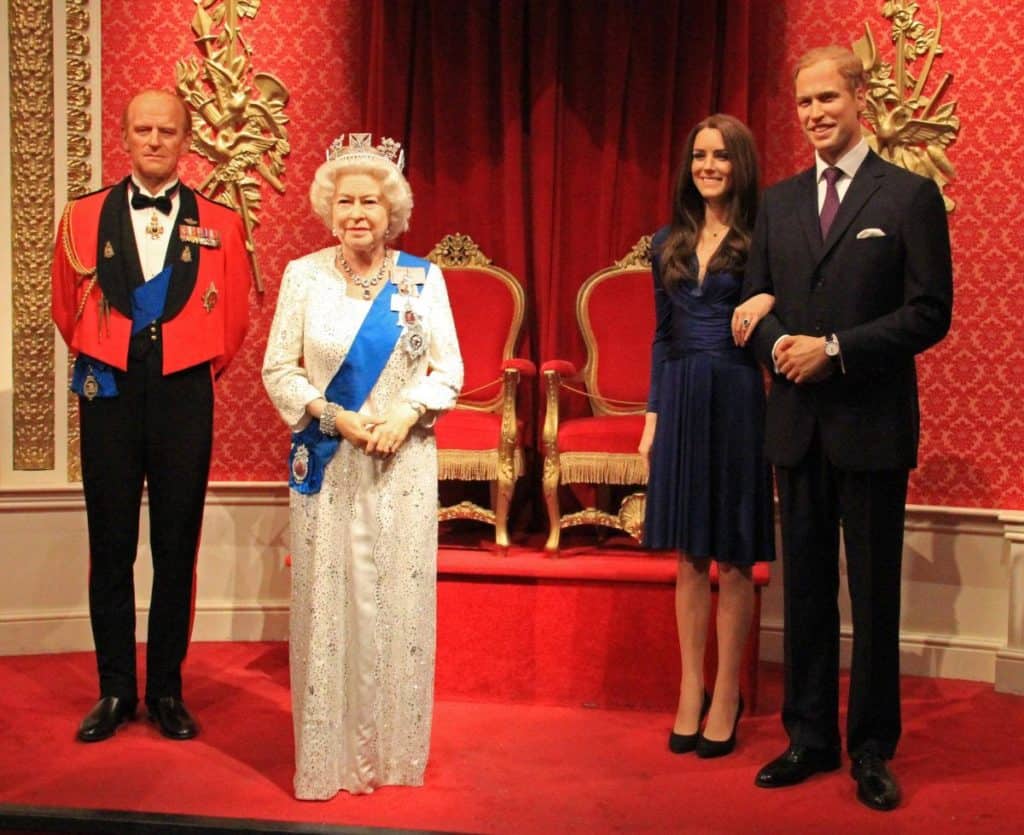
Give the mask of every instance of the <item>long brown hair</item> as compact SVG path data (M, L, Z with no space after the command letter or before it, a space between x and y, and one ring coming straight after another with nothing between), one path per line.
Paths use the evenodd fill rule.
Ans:
M727 219L730 231L707 265L707 271L727 270L738 273L743 271L746 261L758 202L759 174L755 142L750 130L739 120L727 114L714 114L701 121L690 131L674 189L670 231L660 251L663 281L670 287L685 279L697 279L697 273L692 261L704 220L705 204L693 180L692 169L693 148L698 134L704 128L720 131L732 168L732 188L728 198Z

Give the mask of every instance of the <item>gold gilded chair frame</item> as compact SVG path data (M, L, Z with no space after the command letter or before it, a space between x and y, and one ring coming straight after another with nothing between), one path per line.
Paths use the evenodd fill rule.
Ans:
M651 236L643 236L628 254L614 264L590 276L577 293L576 316L587 353L586 363L577 375L568 379L559 369L546 366L543 371L546 406L542 440L544 456L542 484L549 525L549 534L544 549L555 553L559 547L561 530L579 525L598 525L624 531L639 542L642 538L646 494L641 491L632 493L623 498L616 513L609 513L597 507L588 507L563 516L560 511L558 492L560 484L583 483L602 485L646 484L647 475L640 453L580 452L563 452L558 449L559 415L559 395L563 387L588 396L594 416L636 415L645 413L646 402L632 402L613 399L602 394L598 383L599 355L598 346L590 316L590 299L602 283L627 273L649 272L651 268ZM569 381L581 381L586 391L574 390Z
M501 416L500 438L496 449L480 450L438 449L439 480L489 481L492 510L467 500L439 508L439 521L454 519L470 519L493 525L495 529L495 542L501 548L509 547L508 513L516 481L524 472L523 452L517 445L517 390L521 375L517 368L507 367L501 370L501 376L479 387L485 389L500 382L500 389L493 397L485 400L467 401L465 392L460 397L455 408L479 412L499 412ZM426 257L442 269L469 269L491 275L507 288L513 304L513 312L508 333L502 351L502 360L513 360L525 315L525 293L519 282L510 272L494 265L469 235L453 234L445 236Z

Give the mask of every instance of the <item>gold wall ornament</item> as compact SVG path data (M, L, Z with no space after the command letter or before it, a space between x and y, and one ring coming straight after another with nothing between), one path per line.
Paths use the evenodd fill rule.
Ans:
M65 0L66 39L66 65L65 69L67 96L66 197L69 201L91 191L93 172L91 157L92 99L90 83L92 77L89 0ZM67 479L71 482L82 481L79 434L78 398L68 395L66 402L67 440ZM67 370L69 381L73 369L74 359L69 353Z
M200 192L237 210L243 218L248 251L257 290L263 292L263 284L256 257L253 232L259 221L261 202L261 183L253 174L257 174L281 194L286 188L281 179L285 169L283 158L291 151L285 126L289 120L283 112L290 95L281 82L270 73L254 72L250 59L252 48L242 37L240 18L254 18L260 9L260 0L192 0L197 7L191 26L196 35L195 44L203 60L192 57L176 62L177 88L192 110L192 150L209 160L215 166L199 188Z
M11 290L13 389L13 470L53 470L55 457L54 382L54 328L50 318L49 283L55 193L54 170L54 77L53 16L51 0L8 0L10 126L12 278Z
M935 28L927 28L917 18L919 3L894 0L883 4L881 15L892 22L891 39L895 46L895 63L880 60L869 23L865 21L865 35L852 44L853 51L860 57L868 76L867 105L864 116L871 128L867 138L870 145L880 156L911 171L934 180L942 193L947 212L954 211L955 202L944 194L944 188L956 174L945 150L957 139L961 120L955 115L956 101L939 104L954 76L946 70L940 81L926 93L935 58L943 54L940 40L943 18L937 3ZM910 66L919 60L923 62L913 72Z

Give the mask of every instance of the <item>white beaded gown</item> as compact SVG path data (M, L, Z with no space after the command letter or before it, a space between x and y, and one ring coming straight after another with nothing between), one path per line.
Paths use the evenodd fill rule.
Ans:
M321 491L307 496L290 490L292 577L289 654L296 767L294 790L298 799L328 799L341 790L364 794L381 785L421 785L428 756L432 715L435 646L437 522L437 460L432 425L438 414L452 407L462 384L463 368L442 272L431 264L415 305L427 336L427 351L413 359L398 342L360 413L382 415L403 398L424 404L428 410L396 454L384 460L368 456L344 440L325 470ZM335 249L330 247L292 262L286 268L264 359L263 380L272 402L293 432L309 424L306 404L321 397L344 358L372 302L347 297L345 277L333 266Z

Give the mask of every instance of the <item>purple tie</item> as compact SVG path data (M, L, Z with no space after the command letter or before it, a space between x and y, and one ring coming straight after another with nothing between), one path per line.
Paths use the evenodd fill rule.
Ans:
M836 183L843 172L838 167L829 167L822 173L827 185L825 198L820 215L820 228L823 242L827 239L828 233L835 219L840 203Z

